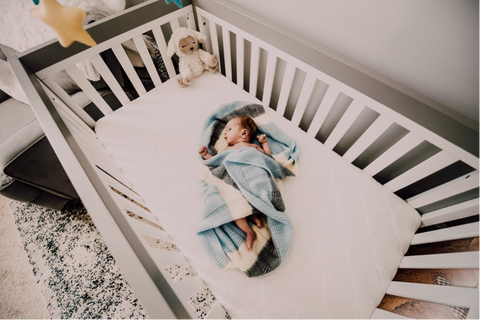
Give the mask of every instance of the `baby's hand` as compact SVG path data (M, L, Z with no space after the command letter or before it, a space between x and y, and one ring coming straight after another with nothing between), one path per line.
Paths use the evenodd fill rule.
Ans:
M201 155L201 156L205 158L208 154L208 150L207 147L203 146L199 149L198 153Z
M260 143L262 144L267 142L267 138L266 134L262 134L258 136L257 137L257 138L259 142Z

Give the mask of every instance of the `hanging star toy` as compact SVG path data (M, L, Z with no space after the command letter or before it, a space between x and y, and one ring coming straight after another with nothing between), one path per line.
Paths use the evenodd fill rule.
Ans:
M79 8L69 7L63 6L55 0L33 0L37 7L31 9L30 12L32 16L40 20L52 28L56 33L60 44L64 47L68 47L75 41L82 43L88 46L95 46L96 43L83 27L83 20L85 15L85 11Z
M172 1L180 8L184 8L183 7L181 0L169 0L165 0L166 4L168 4Z

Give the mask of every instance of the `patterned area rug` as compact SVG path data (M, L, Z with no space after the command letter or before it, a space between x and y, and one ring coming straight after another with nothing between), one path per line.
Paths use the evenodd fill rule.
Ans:
M37 283L44 298L47 309L51 318L147 318L146 313L118 267L84 207L80 201L72 201L62 210L52 210L30 204L13 201L9 206L21 237L23 246L28 255Z

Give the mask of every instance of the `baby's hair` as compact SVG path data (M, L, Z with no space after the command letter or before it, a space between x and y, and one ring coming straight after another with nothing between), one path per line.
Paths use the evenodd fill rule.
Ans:
M252 118L248 117L239 117L241 122L241 126L249 131L249 141L252 141L256 135L257 131L257 126L255 122Z

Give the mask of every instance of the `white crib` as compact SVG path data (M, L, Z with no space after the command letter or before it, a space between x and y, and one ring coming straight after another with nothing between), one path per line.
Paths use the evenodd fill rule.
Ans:
M162 84L141 34L152 31L171 79L176 73L173 63L166 55L167 42L172 31L181 26L197 29L208 36L207 50L221 57L220 72L241 91L245 88L253 102L257 98L283 121L301 129L303 135L330 149L396 194L421 214L421 226L410 242L411 246L475 237L479 235L478 212L478 132L395 89L250 16L242 10L221 0L197 0L181 9L161 1L152 0L94 24L87 29L99 45L89 48L77 43L66 49L53 41L8 60L22 85L48 138L104 240L151 318L226 318L226 311L198 274L190 268L190 277L179 282L164 266L190 265L189 256L177 251L153 250L148 242L157 239L174 246L174 241L158 224L156 213L150 210L141 192L136 190L93 129L97 124L51 77L64 69L107 117L115 114L74 64L89 58L122 105L140 104L149 94L138 77L120 43L133 39L157 90L167 96L182 95L188 88L173 87L170 81ZM461 287L392 281L385 290L386 294L460 307L469 309L468 318L478 318L478 279L475 287ZM398 265L399 269L478 269L479 259L478 251L405 256ZM99 55L108 48L112 50L140 97L132 103ZM398 315L373 306L370 318L402 318ZM191 302L198 295L203 296L206 308L199 311ZM299 317L317 318L323 315L297 313ZM202 85L202 75L192 87ZM153 222L148 227L140 220ZM256 317L270 317L274 315L260 314ZM321 266L311 265L312 271Z

